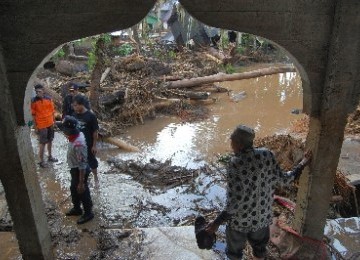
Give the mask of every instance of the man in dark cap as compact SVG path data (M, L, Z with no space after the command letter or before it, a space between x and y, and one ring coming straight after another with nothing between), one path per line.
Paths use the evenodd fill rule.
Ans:
M66 116L61 124L58 125L67 137L69 141L67 155L67 160L71 175L71 184L70 188L73 207L65 214L68 216L78 216L83 215L77 220L77 224L82 224L87 222L94 218L94 215L92 211L92 202L90 192L87 181L90 171L87 161L87 148L84 135L78 128L79 124L75 117L70 116ZM80 205L82 204L84 211L84 215Z
M227 168L227 200L225 210L220 213L214 221L210 223L206 229L210 233L215 233L222 223L227 222L226 233L226 240L227 242L226 253L229 259L242 259L243 251L247 240L249 242L253 250L254 259L264 259L266 252L266 246L269 240L269 227L272 222L272 210L273 196L275 188L278 184L289 184L301 173L303 169L309 162L312 155L310 151L306 152L304 157L300 163L291 171L287 172L283 172L276 161L272 152L265 148L253 148L253 142L255 135L254 130L247 126L243 125L238 125L231 135L231 146L234 153L229 162Z
M74 111L72 104L73 100L73 97L77 95L84 95L80 92L79 91L79 86L77 83L71 82L70 81L68 89L68 93L65 97L63 101L62 110L62 115L63 119L66 115L73 115ZM90 109L90 104L87 98L85 98L86 102L85 101L85 106L89 111Z

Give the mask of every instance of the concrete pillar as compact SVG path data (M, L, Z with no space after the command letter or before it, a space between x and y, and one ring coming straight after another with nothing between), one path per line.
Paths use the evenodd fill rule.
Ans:
M359 74L360 70L359 61L360 46L359 37L360 19L357 11L359 8L357 1L349 0L339 0L336 3L333 27L328 57L326 77L325 78L320 112L320 116L311 116L310 121L310 130L307 139L307 147L311 148L314 154L312 163L310 167L311 176L307 168L300 180L300 187L297 199L297 203L295 221L295 229L305 236L320 240L323 236L323 231L329 207L330 198L332 194L334 180L343 141L347 115L354 107L356 102L352 102L352 100L359 100L358 91L356 87L359 83Z
M51 241L40 188L37 177L30 137L30 132L29 128L25 126L21 127L17 125L14 105L6 75L5 66L3 59L3 53L0 45L0 146L0 164L1 168L0 173L0 178L5 190L6 198L21 252L24 259L36 260L41 259L53 259L52 254Z

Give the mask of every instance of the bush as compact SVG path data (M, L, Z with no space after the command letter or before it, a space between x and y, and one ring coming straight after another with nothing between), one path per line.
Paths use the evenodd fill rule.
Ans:
M122 46L118 47L114 47L113 52L114 50L114 54L121 56L126 56L132 53L133 49L134 49L131 44L127 43L123 44Z

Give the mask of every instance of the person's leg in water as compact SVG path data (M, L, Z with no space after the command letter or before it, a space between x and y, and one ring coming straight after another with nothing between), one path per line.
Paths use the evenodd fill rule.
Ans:
M95 155L92 153L91 149L88 149L88 163L94 176L95 187L97 188L99 187L98 170L97 172L98 165L98 161Z
M226 253L227 257L231 260L241 260L243 255L243 250L245 249L247 237L247 233L245 233L230 229L227 225L226 230L226 244L227 242L226 249Z
M71 170L70 168L71 178L71 187L70 185L71 196L73 207L65 214L68 216L78 216L82 215L81 202L80 196L79 195L77 191L77 187L79 183L79 172L78 168L72 168Z
M269 227L265 227L254 232L249 232L247 237L250 244L253 250L253 255L255 260L258 260L265 259L266 253L266 247L269 241L270 235Z
M51 162L58 162L58 160L52 156L52 142L54 138L54 129L51 125L51 127L47 128L47 136L48 141L47 145L48 155L48 161Z
M39 166L42 168L46 168L46 164L44 160L44 155L45 147L48 142L47 134L47 130L46 128L44 129L38 129L37 132L38 137L39 141L39 155L38 153L39 159Z
M81 194L79 194L81 202L83 206L84 210L84 214L78 219L77 224L82 224L87 222L93 219L94 217L94 215L92 211L92 207L93 205L90 193L90 190L88 186L88 177L90 173L90 169L88 168L86 171L84 182L85 191Z

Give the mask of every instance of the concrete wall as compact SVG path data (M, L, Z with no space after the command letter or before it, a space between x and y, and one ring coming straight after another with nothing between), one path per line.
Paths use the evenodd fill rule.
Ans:
M360 5L359 0L197 0L180 0L180 2L192 16L209 25L258 35L273 41L284 49L294 60L303 80L304 96L304 110L311 116L310 133L306 145L314 151L314 161L309 169L313 176L306 175L302 179L298 211L299 230L315 238L321 236L322 223L326 210L329 193L327 186L331 187L336 168L347 113L353 109L359 100L360 88L359 71ZM23 255L30 260L34 250L45 258L48 257L48 235L35 172L34 159L26 153L31 153L28 128L19 126L24 125L24 103L25 89L32 74L48 54L60 45L68 41L105 32L110 32L130 27L142 19L155 4L155 0L55 0L51 1L35 0L1 0L0 5L0 44L3 49L0 54L0 145L4 148L0 155L1 176L10 205L10 211L15 224L15 229ZM36 234L32 250L26 243L26 233L29 228ZM309 217L316 208L317 203L325 203L312 222ZM27 209L28 226L24 227L22 212ZM11 187L15 179L19 192L15 192ZM316 193L316 185L322 182L320 192ZM23 203L21 209L15 204L19 201ZM323 200L315 198L324 194ZM20 146L27 149L19 150Z

